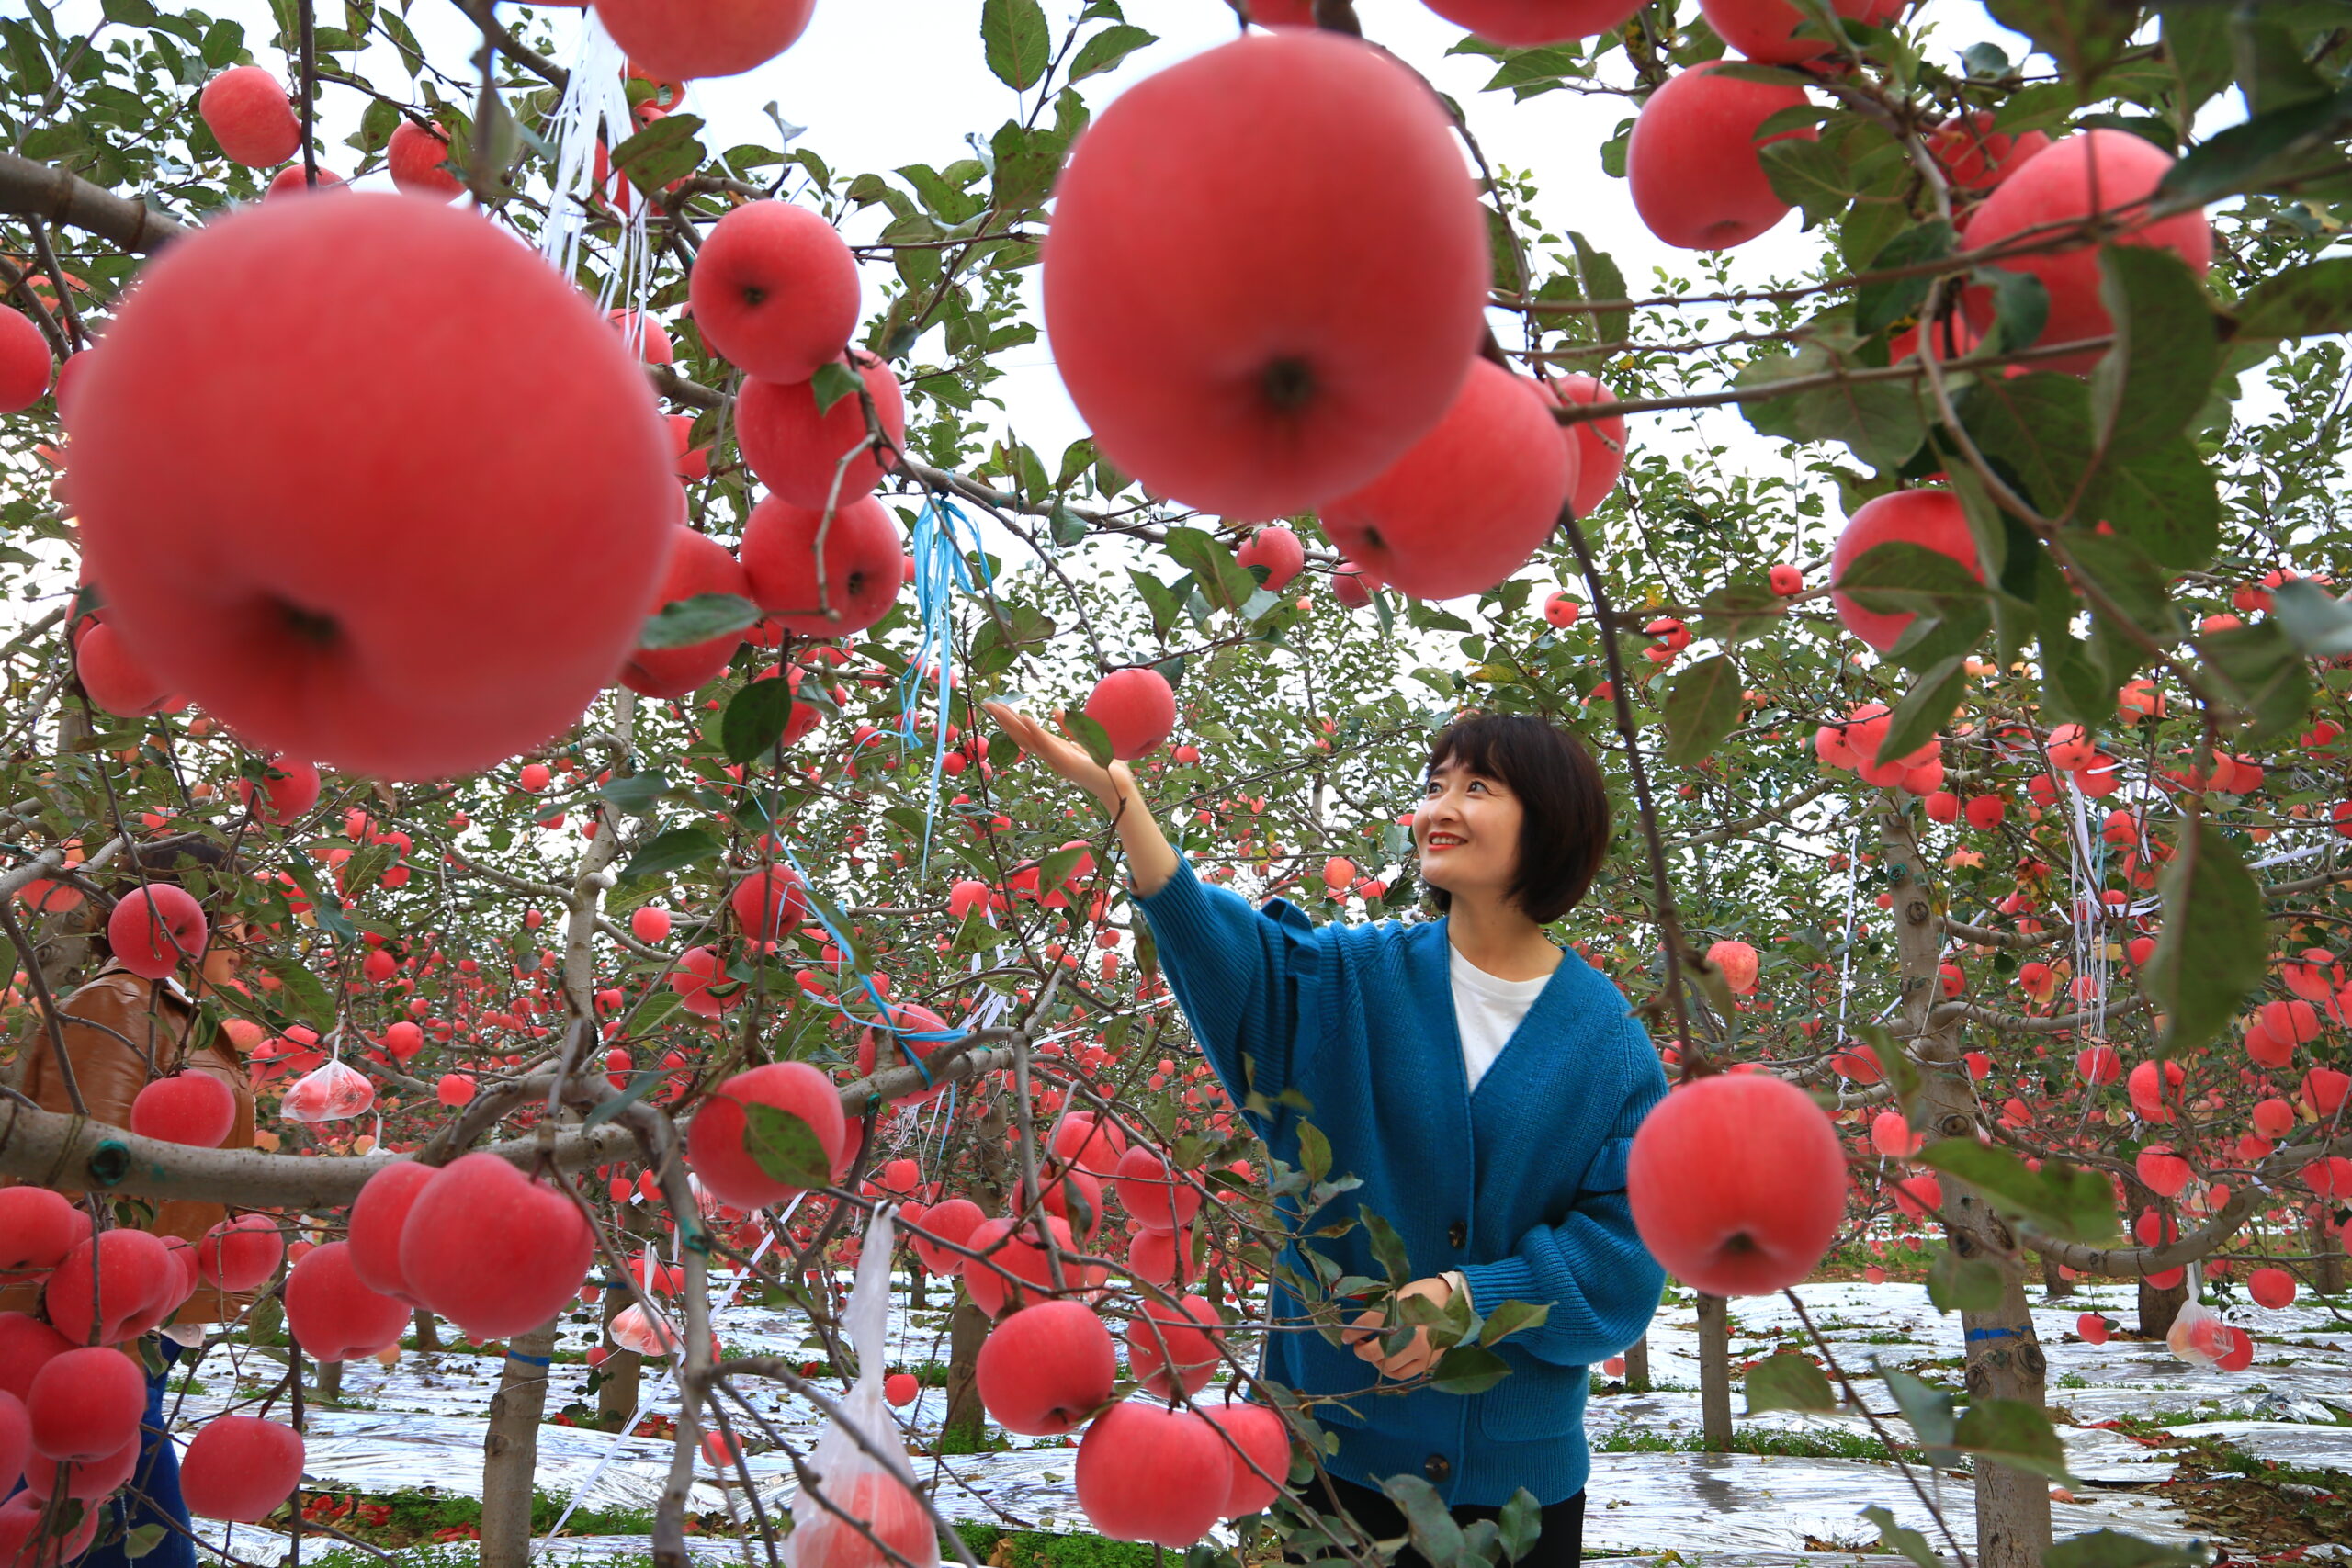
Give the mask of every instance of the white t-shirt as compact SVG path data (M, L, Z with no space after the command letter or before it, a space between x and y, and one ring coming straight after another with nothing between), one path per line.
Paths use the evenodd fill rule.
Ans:
M1476 966L1449 943L1451 982L1469 1089L1474 1090L1551 978L1548 975L1526 980L1501 979Z

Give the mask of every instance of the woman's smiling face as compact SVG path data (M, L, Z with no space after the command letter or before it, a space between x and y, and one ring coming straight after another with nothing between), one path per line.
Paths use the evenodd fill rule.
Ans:
M1467 768L1459 758L1451 758L1431 769L1412 826L1424 882L1456 897L1476 893L1507 894L1516 875L1523 808L1520 800L1498 780Z

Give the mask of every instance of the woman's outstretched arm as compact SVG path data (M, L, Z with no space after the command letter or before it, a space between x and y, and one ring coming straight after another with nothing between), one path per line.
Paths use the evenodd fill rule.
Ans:
M1162 832L1125 762L1114 761L1107 767L1096 762L1080 745L1046 728L1043 724L1000 703L990 702L982 705L1013 741L1063 779L1091 793L1114 822L1128 863L1131 885L1137 896L1147 897L1163 886L1177 867L1177 855Z

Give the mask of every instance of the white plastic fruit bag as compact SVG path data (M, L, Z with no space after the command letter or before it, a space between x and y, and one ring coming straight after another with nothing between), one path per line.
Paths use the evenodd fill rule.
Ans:
M867 1530L918 1568L936 1568L939 1559L936 1531L919 1500L898 1477L912 1474L896 1420L884 1395L894 1212L888 1206L877 1210L862 1242L856 1280L844 1315L858 1363L858 1379L839 1409L891 1462L894 1475L836 1422L830 1422L809 1456L808 1466L833 1507L865 1522ZM792 1502L793 1532L785 1545L786 1568L897 1568L894 1560L803 1488Z
M2167 1336L2167 1346L2177 1358L2192 1365L2211 1367L2231 1348L2227 1327L2221 1316L2193 1299L2179 1307Z
M374 1105L375 1090L371 1079L338 1060L330 1060L291 1085L283 1095L280 1110L288 1120L310 1123L352 1119L365 1113Z

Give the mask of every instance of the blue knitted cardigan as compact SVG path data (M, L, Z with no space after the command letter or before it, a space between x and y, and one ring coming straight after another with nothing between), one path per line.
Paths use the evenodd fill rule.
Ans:
M1307 1395L1351 1395L1313 1412L1340 1440L1327 1468L1365 1486L1404 1471L1430 1479L1448 1505L1502 1505L1522 1485L1545 1506L1582 1490L1590 1466L1583 1423L1589 1367L1639 1339L1659 1303L1666 1273L1636 1235L1625 1190L1627 1149L1638 1124L1668 1090L1660 1060L1614 985L1569 951L1476 1089L1469 1091L1451 988L1447 920L1317 925L1281 897L1257 909L1234 892L1201 883L1182 855L1174 875L1140 899L1170 984L1215 1070L1237 1106L1255 1093L1270 1109L1242 1112L1278 1160L1301 1165L1300 1123L1310 1122L1330 1143L1333 1173L1363 1180L1314 1217L1314 1229L1355 1218L1359 1201L1395 1224L1415 1279L1460 1269L1482 1316L1514 1299L1548 1307L1548 1319L1494 1346L1511 1372L1482 1393L1375 1392L1391 1384L1351 1349L1333 1348L1306 1322L1299 1298L1277 1280L1271 1288L1273 1322L1259 1374ZM1360 1222L1341 1236L1305 1239L1344 1274L1385 1278ZM1293 1240L1281 1256L1304 1280L1317 1277L1297 1250L1306 1231L1295 1196L1277 1200Z

